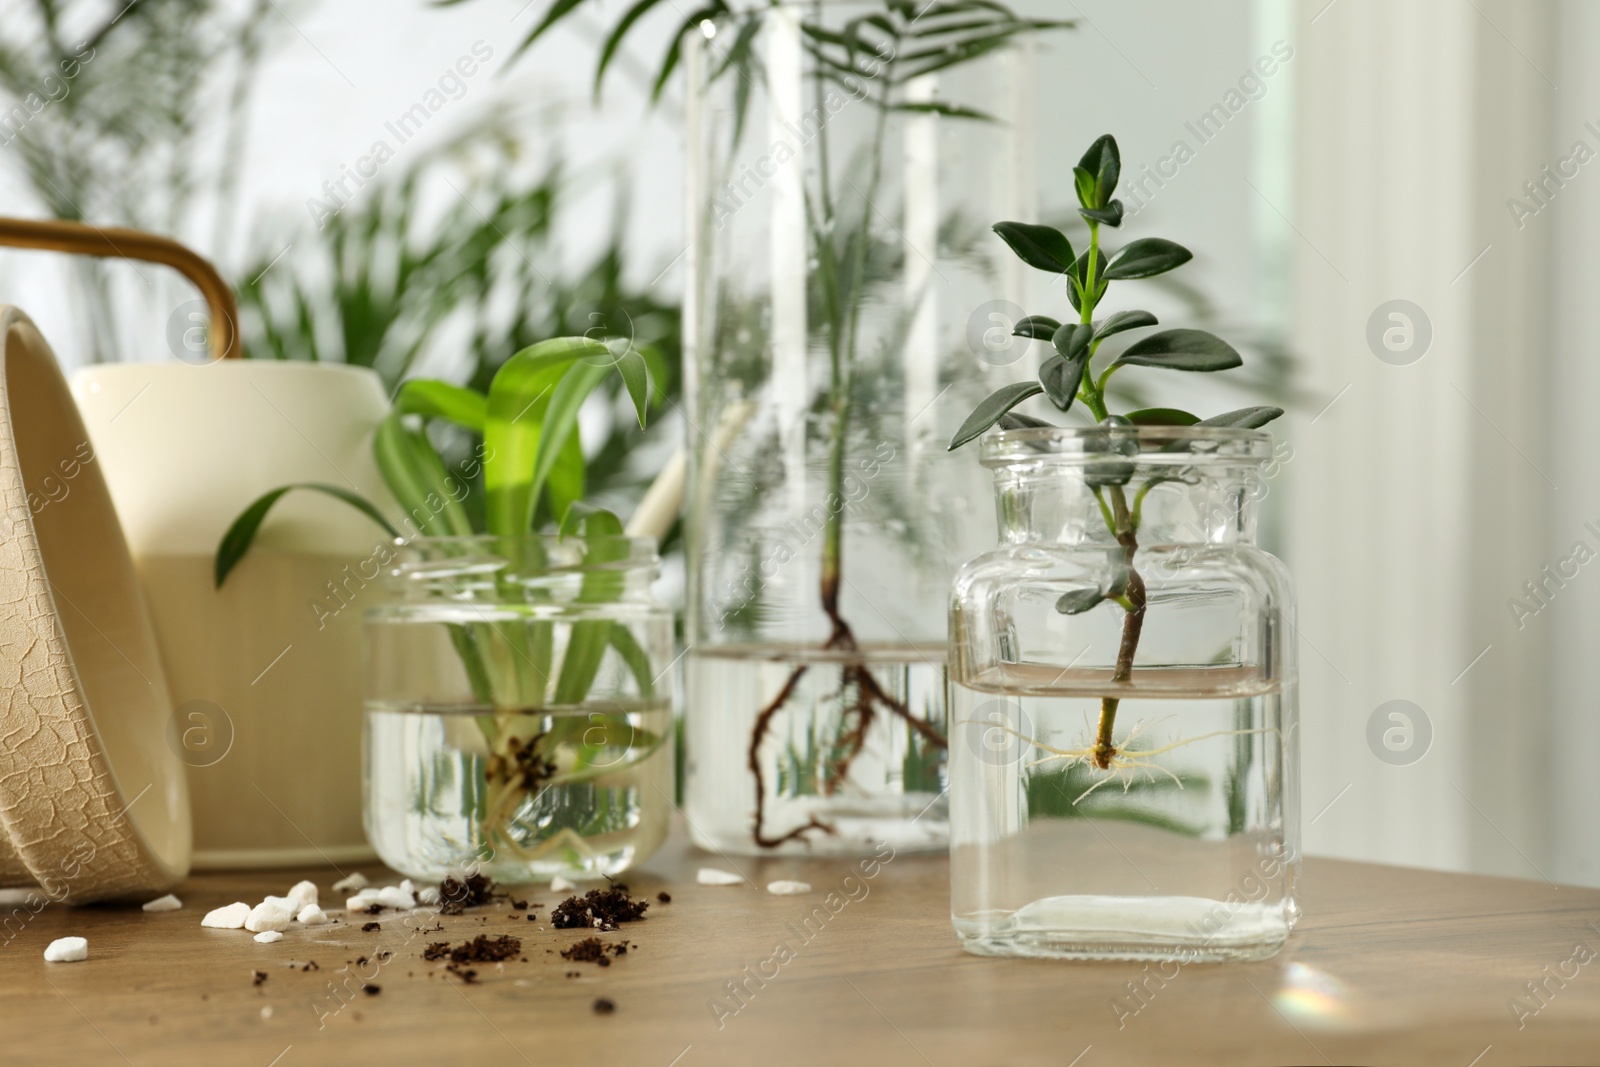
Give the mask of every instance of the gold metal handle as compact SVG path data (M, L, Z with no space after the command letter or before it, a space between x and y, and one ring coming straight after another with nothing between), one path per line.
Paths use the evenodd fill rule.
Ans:
M62 220L29 220L0 217L0 245L151 262L164 265L179 271L194 284L208 304L210 316L208 338L214 358L240 358L243 354L237 335L238 310L234 293L210 262L180 242L151 233L118 227L102 227Z

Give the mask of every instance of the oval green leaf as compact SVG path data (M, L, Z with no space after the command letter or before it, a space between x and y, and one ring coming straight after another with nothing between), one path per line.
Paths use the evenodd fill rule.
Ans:
M1069 410L1076 396L1086 363L1085 358L1069 359L1056 355L1045 360L1040 369L1040 381L1048 398L1062 413Z
M1167 408L1146 408L1129 413L1127 417L1132 424L1138 426L1190 426L1199 423L1199 417L1181 409Z
M1061 323L1054 319L1047 316L1028 316L1018 322L1013 332L1013 336L1030 338L1036 340L1050 340L1057 330L1061 329Z
M1194 425L1202 426L1253 429L1259 428L1284 415L1284 409L1272 406L1254 406L1239 409L1198 421Z
M1047 272L1061 274L1070 270L1076 258L1069 240L1063 233L1051 227L1017 222L999 222L993 228L995 233L1001 237L1019 258L1032 267Z
M947 449L952 451L976 438L989 429L1014 406L1042 392L1044 387L1038 382L1021 382L1001 388L984 400L967 418L951 440Z
M1090 209L1106 207L1116 189L1120 175L1120 151L1114 136L1107 134L1097 139L1084 154L1078 167L1093 177L1096 201L1082 205Z
M1097 342L1121 332L1134 329L1157 325L1159 321L1151 312L1140 310L1129 310L1116 313L1096 324L1092 340Z
M1143 238L1129 243L1112 256L1103 276L1112 280L1122 280L1152 277L1177 268L1193 258L1192 253L1182 246L1162 238Z
M1057 601L1055 607L1058 612L1068 615L1080 614L1092 609L1106 598L1099 588L1090 588L1071 591L1062 595Z
M1125 351L1114 361L1113 366L1146 366L1187 371L1208 372L1230 369L1243 365L1239 353L1223 340L1208 332L1194 329L1174 329L1155 334L1138 342Z

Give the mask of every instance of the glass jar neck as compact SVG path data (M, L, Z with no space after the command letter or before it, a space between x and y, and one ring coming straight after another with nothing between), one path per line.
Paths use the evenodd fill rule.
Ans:
M1266 494L1265 468L1272 451L1270 437L1257 431L1130 427L1125 429L1032 430L997 433L984 441L984 462L995 471L997 518L1002 539L1009 543L1126 544L1130 533L1139 544L1254 544L1258 501Z
M395 545L385 571L387 589L393 599L408 601L449 601L487 603L524 603L649 602L651 585L659 573L659 559L653 539L616 536L589 538L533 535L519 538L484 536L420 538Z

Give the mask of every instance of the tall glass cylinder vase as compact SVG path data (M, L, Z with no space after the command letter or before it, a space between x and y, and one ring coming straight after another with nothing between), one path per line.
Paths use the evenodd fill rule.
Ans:
M984 11L914 17L891 4L831 2L782 4L706 21L688 35L690 252L686 356L690 466L686 686L686 812L696 842L728 852L812 851L850 853L887 841L899 849L946 847L945 600L956 565L992 538L984 482L973 464L946 455L944 442L977 400L1015 375L1027 344L1009 336L1018 312L993 297L1021 285L991 223L1034 214L1025 108L1032 99L1033 53L1055 28Z

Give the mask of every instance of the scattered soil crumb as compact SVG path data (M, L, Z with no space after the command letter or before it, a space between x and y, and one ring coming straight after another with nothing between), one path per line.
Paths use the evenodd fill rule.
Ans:
M362 986L363 992L369 996L375 996L381 993L381 986L373 983L367 983Z
M629 897L625 886L617 885L603 890L591 889L581 898L571 895L551 912L552 925L559 929L590 928L613 932L619 923L641 920L649 905L648 901L636 901Z
M613 1001L608 998L602 997L596 999L592 1005L592 1009L595 1013L604 1015L613 1013L616 1007Z
M363 932L375 932L381 930L381 924L375 921L363 924L362 929Z
M268 978L267 973L262 971L252 971L253 985L259 986L266 982Z
M662 891L657 893L657 900L663 904L671 903L672 897L667 891Z
M480 906L489 903L493 892L493 883L488 877L481 874L474 874L464 880L448 877L441 881L438 888L441 900L440 913L447 915L461 915L467 907Z

